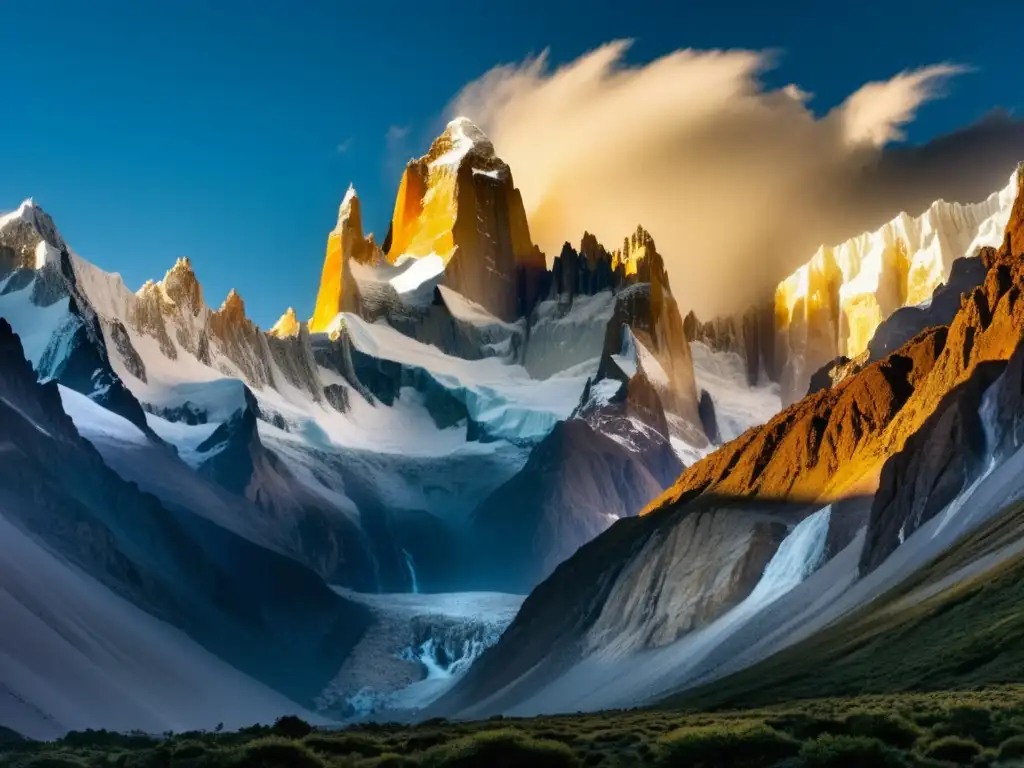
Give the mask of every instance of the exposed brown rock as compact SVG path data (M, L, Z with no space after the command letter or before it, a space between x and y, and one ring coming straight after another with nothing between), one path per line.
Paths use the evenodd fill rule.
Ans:
M219 310L210 313L208 325L210 338L217 343L224 355L241 370L246 380L258 388L268 385L272 380L266 343L257 326L246 317L244 303L239 294L232 288Z
M490 140L466 118L458 118L434 141L426 155L407 164L399 189L387 243L387 259L393 262L402 256L421 258L434 254L441 257L446 265L444 280L448 285L503 320L514 320L525 301L534 297L538 291L543 255L532 243L521 195L514 185L509 167L496 156Z

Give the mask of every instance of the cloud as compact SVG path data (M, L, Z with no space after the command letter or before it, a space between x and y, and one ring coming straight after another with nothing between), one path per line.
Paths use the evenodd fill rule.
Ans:
M344 154L348 152L352 145L354 141L354 137L349 137L344 140L336 145L336 152L339 154Z
M758 78L774 63L768 53L741 50L677 51L643 66L631 67L622 62L630 41L615 41L554 70L549 66L547 52L518 64L496 67L465 87L448 107L451 115L467 115L489 134L501 156L508 162L524 198L533 237L550 256L567 240L577 242L585 229L613 248L640 223L652 233L666 259L673 290L682 303L704 316L744 308L810 256L821 243L837 242L907 209L917 213L927 205L937 178L944 182L947 196L969 186L945 183L964 172L940 150L933 157L883 149L899 137L922 103L941 94L945 82L965 69L947 63L904 72L887 81L867 83L826 114L817 116L807 107L813 97L795 84L767 91ZM1008 147L984 169L971 169L972 184L984 175L988 193L1006 181L1014 165ZM911 175L923 167L930 173L930 186L894 176L890 166ZM1014 152L1024 151L1024 137L1018 129Z
M390 125L387 131L385 137L388 144L393 144L401 142L405 140L409 133L409 126Z

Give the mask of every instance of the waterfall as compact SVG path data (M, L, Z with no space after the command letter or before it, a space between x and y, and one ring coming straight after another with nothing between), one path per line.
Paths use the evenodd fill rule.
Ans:
M419 593L419 588L413 559L410 553L403 548L402 550L411 580L411 589L412 593L417 594Z
M979 415L985 439L985 446L989 456L990 462L994 460L999 441L1001 429L999 422L998 405L997 399L1001 388L1002 378L1000 377L984 392L979 410Z
M760 607L774 601L806 579L821 563L825 553L825 545L830 522L831 504L807 517L791 530L767 565L759 582L744 603Z

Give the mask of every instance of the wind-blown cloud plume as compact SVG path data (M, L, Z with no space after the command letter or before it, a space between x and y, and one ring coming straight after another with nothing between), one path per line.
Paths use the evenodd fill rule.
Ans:
M587 229L612 249L640 223L652 233L666 259L673 289L680 300L703 316L743 308L808 258L820 243L839 241L907 209L916 214L938 195L953 199L963 190L977 197L978 177L984 175L982 196L1006 182L1015 160L1009 153L965 174L943 166L943 156L921 155L920 162L932 167L931 183L920 186L901 178L895 183L885 145L899 138L921 104L940 94L946 80L963 69L945 63L899 74L887 82L867 83L824 116L817 116L806 106L812 97L796 85L766 91L758 76L773 63L769 54L749 51L678 51L639 67L627 67L622 60L630 42L617 40L555 70L548 67L547 52L516 65L499 66L465 87L451 103L450 112L469 116L489 134L522 191L534 239L552 257L566 240L576 242ZM900 173L913 175L919 160L904 158ZM1019 131L1014 146L1024 150L1024 131Z

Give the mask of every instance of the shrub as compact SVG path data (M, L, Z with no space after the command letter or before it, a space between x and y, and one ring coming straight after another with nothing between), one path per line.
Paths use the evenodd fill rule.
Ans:
M936 736L957 736L968 739L972 739L980 744L987 746L994 746L999 742L995 737L991 712L987 709L981 707L961 706L949 710L944 722L938 724L932 729Z
M232 768L326 768L326 763L302 743L274 737L268 737L247 743L239 752L231 762Z
M903 718L896 715L879 713L857 713L847 717L845 721L848 733L852 735L876 738L883 742L902 749L909 749L914 746L920 734L920 730L912 723Z
M87 768L86 763L73 756L42 755L31 759L24 763L25 768Z
M846 724L834 719L799 713L788 713L765 721L771 727L789 734L798 740L803 741L812 740L825 733L838 734L846 733L847 729Z
M409 736L406 740L404 746L405 751L409 753L423 751L448 741L450 738L440 731L435 732L419 733L415 733Z
M170 768L171 764L171 751L169 745L162 745L156 749L144 750L127 754L121 768ZM183 764L179 762L175 764L175 768Z
M739 723L728 726L721 725L683 728L666 735L662 740L662 764L669 766L681 765L708 768L757 768L771 765L796 754L799 749L799 743L788 735L777 731L763 723Z
M998 751L998 759L1000 762L1017 760L1024 760L1024 735L1011 737L1007 739L1000 744Z
M197 741L184 741L176 745L172 754L174 760L187 760L201 757L206 754L207 748L205 744Z
M531 738L522 732L510 729L476 733L433 748L422 754L422 764L434 768L516 768L523 765L532 768L576 768L579 764L577 757L569 747L559 742Z
M825 734L812 741L805 743L801 749L799 755L805 768L863 768L868 765L874 768L906 768L909 764L907 757L900 751L876 739L862 736L835 735Z
M310 734L313 730L312 726L296 716L288 715L279 718L275 723L272 729L273 734L286 738L293 739L300 739Z
M947 736L934 741L925 748L924 754L932 759L959 764L970 764L982 751L981 745L974 741L955 736Z
M408 757L393 753L386 753L378 756L361 761L356 764L361 768L402 768L416 765L415 761Z
M356 733L342 733L335 735L320 733L313 733L303 739L303 743L314 751L333 756L358 755L364 757L372 757L380 755L385 751L384 746L374 738Z

